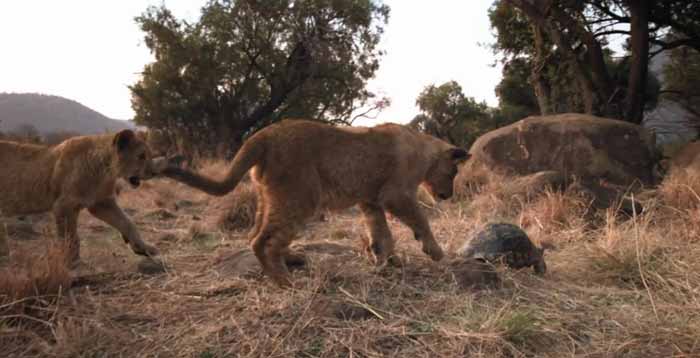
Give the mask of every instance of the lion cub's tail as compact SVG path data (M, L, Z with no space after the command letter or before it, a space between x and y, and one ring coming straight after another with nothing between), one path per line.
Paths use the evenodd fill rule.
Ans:
M220 181L209 178L197 173L177 167L168 167L161 173L165 176L185 184L203 191L211 195L222 196L232 191L248 170L258 163L262 157L264 148L262 143L249 140L243 145L234 158L231 166L225 177Z

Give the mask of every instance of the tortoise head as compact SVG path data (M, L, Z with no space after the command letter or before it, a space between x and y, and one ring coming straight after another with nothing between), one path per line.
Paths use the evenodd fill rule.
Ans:
M544 258L544 254L545 248L543 247L541 248L536 248L535 250L535 254L533 258L533 263L534 261L533 267L536 274L541 275L545 274L547 269L547 267Z

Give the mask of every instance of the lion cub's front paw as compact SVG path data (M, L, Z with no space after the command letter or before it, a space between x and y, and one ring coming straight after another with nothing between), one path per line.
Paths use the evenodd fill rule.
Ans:
M150 245L146 244L143 244L139 245L131 245L132 250L135 254L143 256L149 256L147 257L157 256L159 253L158 249Z
M283 289L288 289L293 288L293 286L288 274L268 274L275 284L279 287Z
M424 245L423 250L423 252L427 254L433 261L439 261L444 257L444 253L441 247L436 244L432 244L434 245Z
M401 259L398 256L394 255L390 255L387 260L390 266L397 267L399 268L403 267L403 263Z

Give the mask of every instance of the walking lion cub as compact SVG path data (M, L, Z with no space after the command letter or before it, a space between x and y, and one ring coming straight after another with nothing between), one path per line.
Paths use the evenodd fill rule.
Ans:
M67 140L55 147L0 141L0 215L4 216L34 214L51 211L55 218L58 236L68 240L70 263L76 263L79 259L79 239L77 235L77 220L80 211L85 207L93 215L117 229L136 254L143 255L157 255L157 250L144 242L135 226L117 205L115 198L115 185L119 178L125 179L134 187L139 186L141 179L148 179L164 169L166 162L162 160L152 160L148 146L130 130L124 130L116 134L75 137Z
M233 190L247 171L252 168L252 178L256 188L258 201L255 225L251 232L251 246L265 273L281 286L290 286L286 264L304 259L287 248L303 223L325 209L341 209L359 204L370 238L370 248L378 265L382 265L389 259L394 260L394 242L385 217L386 210L411 228L417 240L422 241L422 250L434 260L440 260L444 255L440 246L436 243L426 218L419 207L416 196L418 186L423 183L433 195L440 199L447 199L453 195L453 180L458 170L458 164L470 157L467 152L434 137L419 133L402 125L386 124L370 128L342 128L304 120L285 120L260 130L246 141L233 160L232 166L221 182L174 166L164 169L164 175L213 195L223 195Z

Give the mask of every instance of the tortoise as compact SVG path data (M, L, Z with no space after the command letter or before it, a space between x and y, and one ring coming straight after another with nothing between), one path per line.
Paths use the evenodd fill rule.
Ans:
M525 232L519 227L515 225L506 223L489 223L459 250L459 254L464 257L478 259L494 263L502 260L509 268L518 269L525 267L533 267L536 274L544 274L546 271L546 264L543 257L544 249L536 247L530 240Z

